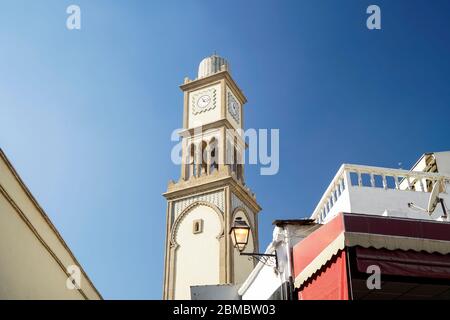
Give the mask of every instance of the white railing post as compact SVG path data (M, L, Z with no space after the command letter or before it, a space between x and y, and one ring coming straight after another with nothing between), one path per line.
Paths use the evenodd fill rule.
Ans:
M410 180L410 176L408 175L404 178L406 178L408 186L408 190L412 190L411 181Z
M423 184L423 179L419 179L420 188L422 192L425 192L424 183Z
M371 187L375 187L375 181L374 174L372 171L370 174L370 179Z

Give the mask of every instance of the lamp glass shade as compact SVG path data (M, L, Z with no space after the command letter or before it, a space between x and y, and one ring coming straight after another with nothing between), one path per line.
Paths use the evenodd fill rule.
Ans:
M238 217L235 221L231 228L230 233L231 233L234 246L241 252L244 250L248 242L249 235L250 231L250 227L248 225L245 221Z

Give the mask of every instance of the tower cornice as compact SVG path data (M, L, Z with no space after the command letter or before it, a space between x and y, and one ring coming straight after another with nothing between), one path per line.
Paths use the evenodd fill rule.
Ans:
M207 85L209 85L217 81L218 82L224 79L229 86L231 87L238 97L242 104L245 104L247 101L247 99L242 91L237 84L233 79L230 74L227 70L223 70L209 76L201 78L194 80L190 80L186 78L184 84L180 85L180 89L185 92L195 90Z
M228 119L225 118L200 126L181 130L177 133L183 138L195 136L195 135L198 131L201 134L203 134L209 131L209 130L216 129L224 127L227 129L232 130L236 130L229 121ZM234 134L239 140L239 142L244 146L242 147L248 148L248 144L244 141L242 136L238 134Z
M170 180L167 192L161 194L168 200L175 200L180 198L205 192L211 192L211 190L222 188L228 186L237 195L257 214L262 209L259 205L253 192L241 182L230 172L223 173L219 172L215 174L186 181L182 180L176 183Z

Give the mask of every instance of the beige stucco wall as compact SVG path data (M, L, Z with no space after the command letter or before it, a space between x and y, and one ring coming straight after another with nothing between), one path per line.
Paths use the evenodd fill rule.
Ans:
M191 299L190 290L191 285L220 284L220 246L219 239L222 229L222 223L219 216L211 207L200 205L195 207L189 212L185 216L178 226L175 239L178 246L175 252L175 284L174 299ZM193 221L198 219L203 219L203 232L196 234L193 233Z
M0 149L0 299L100 299L101 297L83 271L81 277L81 290L69 290L66 286L68 275L66 271L68 266L76 265L81 267L65 243L12 167Z

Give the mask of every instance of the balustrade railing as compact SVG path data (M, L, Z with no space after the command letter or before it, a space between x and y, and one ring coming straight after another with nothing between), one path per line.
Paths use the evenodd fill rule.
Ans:
M446 192L446 188L450 181L450 176L436 173L432 173L377 167L347 164L343 164L326 190L315 209L311 217L321 224L326 218L328 214L344 192L349 189L354 188L379 188L387 190L390 189L401 191L430 192L432 187L437 180L441 183L441 192Z

